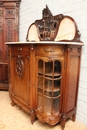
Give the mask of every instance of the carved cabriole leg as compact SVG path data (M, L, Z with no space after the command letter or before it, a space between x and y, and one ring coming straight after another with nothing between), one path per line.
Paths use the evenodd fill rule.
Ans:
M12 100L11 105L14 106L15 104L15 103L11 97L11 102Z
M66 115L67 114L62 114L61 116L61 120L62 130L64 130L65 126L65 122L67 118Z
M75 122L76 116L76 115L75 113L72 117L72 121Z
M35 109L31 109L30 111L31 119L31 123L33 124L35 120L36 116Z
M11 105L14 106L15 105L15 101L14 103L12 95L10 92L11 101Z
M73 109L75 110L74 114L73 114L71 119L72 119L73 122L75 122L76 116L76 107Z

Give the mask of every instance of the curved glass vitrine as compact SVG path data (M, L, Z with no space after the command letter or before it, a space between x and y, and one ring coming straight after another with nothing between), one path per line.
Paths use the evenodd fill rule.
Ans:
M61 89L61 81L62 77L61 68L61 61L57 59L50 60L45 58L46 59L42 58L44 59L38 59L37 74L37 110L39 110L41 112L45 113L49 115L58 115L60 110L60 105Z

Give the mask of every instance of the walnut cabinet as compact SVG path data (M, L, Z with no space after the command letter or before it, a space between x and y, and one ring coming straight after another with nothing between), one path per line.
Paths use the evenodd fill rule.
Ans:
M18 34L19 34L18 30L19 22L18 23L19 19L19 5L21 0L0 0L0 90L8 90L9 85L8 84L9 81L7 80L9 79L8 76L8 49L6 45L5 46L5 42L10 42L14 41L14 42L18 41Z
M16 104L26 111L30 116L31 118L31 122L33 123L36 117L42 122L47 123L51 125L54 125L61 121L62 129L64 129L67 118L71 118L73 122L74 121L75 121L76 112L77 96L78 92L79 76L80 68L81 50L83 43L79 42L61 42L43 41L41 42L11 42L5 43L8 45L9 49L9 60L10 74L9 78L10 84L9 93L12 101L12 105Z

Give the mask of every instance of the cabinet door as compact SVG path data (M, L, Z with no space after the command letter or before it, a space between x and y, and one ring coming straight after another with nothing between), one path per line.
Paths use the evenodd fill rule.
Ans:
M37 111L41 112L39 113L44 113L49 116L58 116L60 114L61 108L61 97L62 91L61 93L62 89L61 90L62 82L62 69L63 59L61 58L62 59L54 58L50 58L50 59L48 58L36 57L37 63L37 74L36 72L37 80Z
M15 99L16 96L16 100L22 101L20 102L26 105L28 104L29 106L29 98L30 100L29 95L29 88L30 90L29 86L30 88L29 83L29 68L30 68L29 64L30 66L29 61L29 55L25 54L19 54L19 55L15 53L15 54L12 55L11 60L11 87L12 91L11 89L13 95L13 99Z

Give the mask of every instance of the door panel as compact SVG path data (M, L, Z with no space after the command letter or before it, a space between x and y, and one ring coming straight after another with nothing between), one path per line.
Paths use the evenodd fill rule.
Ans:
M14 82L13 92L16 97L18 96L18 99L19 97L21 101L22 99L23 104L25 101L25 103L29 102L29 98L30 99L28 94L27 94L30 88L29 87L29 67L30 69L29 62L29 58L28 60L27 55L25 55L19 54L21 55L14 54L14 56L12 58L12 65L13 73L13 77L12 81Z

